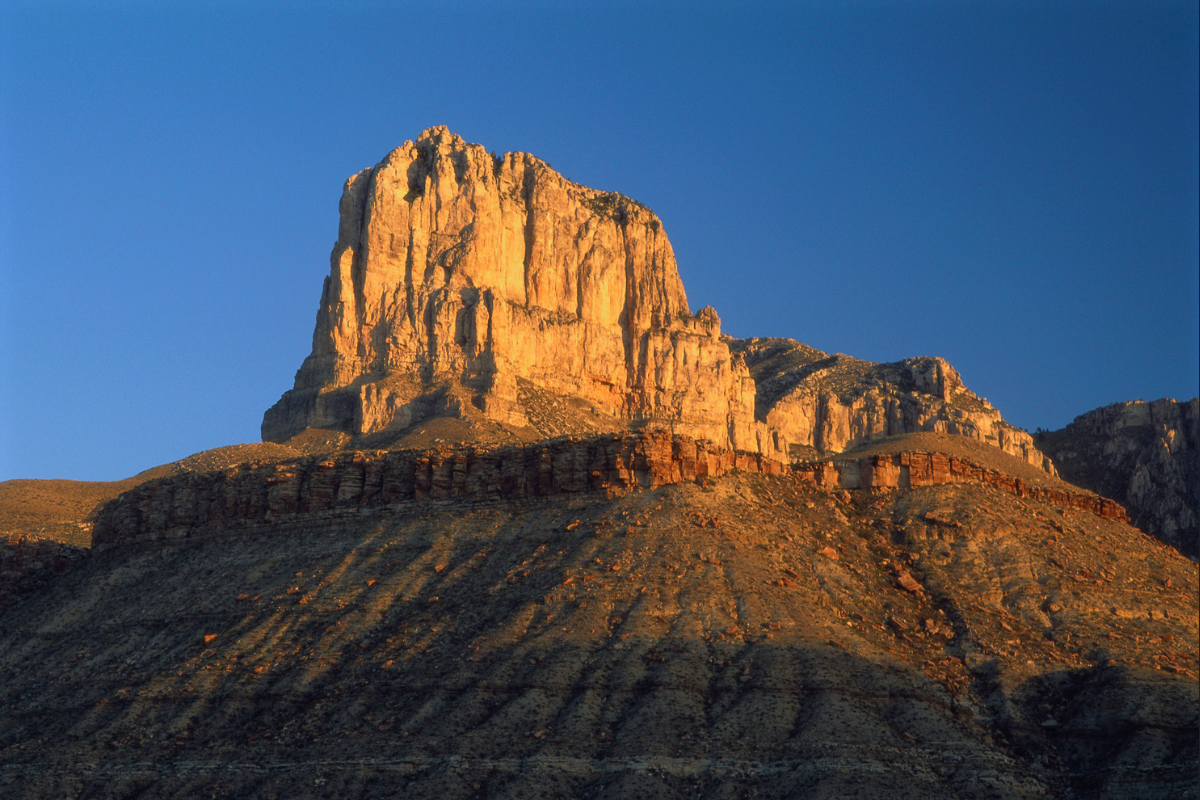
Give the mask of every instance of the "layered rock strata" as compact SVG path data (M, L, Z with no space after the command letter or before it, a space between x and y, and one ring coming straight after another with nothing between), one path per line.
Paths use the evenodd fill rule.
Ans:
M1200 557L1200 521L1196 515L1200 504L1200 399L1194 398L1184 403L1167 398L1151 402L1137 401L1113 404L1082 414L1063 430L1039 434L1040 444L1056 459L1064 479L1121 502L1129 511L1135 525L1194 558Z
M686 482L702 482L732 472L784 476L833 489L923 486L972 483L989 485L1018 496L1036 498L1118 520L1127 519L1121 505L1094 495L1042 487L960 458L934 453L902 453L791 466L755 453L731 451L685 437L660 432L586 439L565 438L524 446L488 449L465 446L429 451L358 451L279 463L250 463L222 471L189 474L145 483L107 504L97 515L92 547L99 552L124 544L187 539L207 531L225 531L294 515L377 507L427 499L462 499L491 500L602 492L610 495Z
M339 229L321 299L311 353L297 374L295 384L263 417L263 440L283 442L311 427L362 435L402 428L430 414L459 416L468 402L496 421L521 427L528 423L518 398L517 378L554 393L586 400L600 414L640 424L649 423L739 449L758 450L752 379L720 337L720 320L711 308L692 316L662 222L647 208L619 194L600 192L570 182L532 155L511 152L500 158L438 126L389 153L379 164L348 179L341 197Z
M826 486L838 486L844 489L895 488L976 483L991 486L1014 495L1042 500L1064 507L1088 511L1102 518L1128 522L1128 516L1121 505L1100 496L1034 485L1023 480L968 460L940 453L925 453L913 452L795 465L793 472L798 478Z
M925 431L960 435L985 442L1055 475L1054 466L1026 432L1005 422L995 408L965 387L958 372L942 358L918 357L881 365L840 354L830 355L787 338L732 340L731 349L746 361L756 385L756 417L770 430L771 450L781 453L810 449L820 454L835 453L888 436Z

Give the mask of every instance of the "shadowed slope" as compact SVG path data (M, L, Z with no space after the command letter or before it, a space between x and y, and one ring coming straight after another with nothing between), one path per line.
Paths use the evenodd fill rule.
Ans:
M1105 791L1148 797L1189 797L1196 791L1195 574L1192 564L1119 523L972 485L832 494L790 479L728 474L708 486L669 486L608 501L595 495L504 502L421 501L337 516L317 515L178 545L132 545L105 553L1 618L0 779L23 797L171 796L324 797L401 793L406 797L725 797L755 791L761 796L1082 797Z
M1181 403L1165 398L1150 403L1139 401L1114 404L1083 414L1059 431L1037 433L1038 443L1061 464L1064 477L1078 485L1116 500L1127 508L1135 524L1196 560L1200 553L1200 398Z

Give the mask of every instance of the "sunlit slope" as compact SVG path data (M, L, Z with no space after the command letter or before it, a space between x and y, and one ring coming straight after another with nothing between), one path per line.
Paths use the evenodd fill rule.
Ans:
M123 492L152 479L189 472L201 472L224 468L249 461L290 458L300 455L299 451L272 442L221 447L200 452L181 460L151 468L129 478L117 481L82 481L55 479L18 479L0 482L0 536L21 536L52 539L85 548L91 541L92 518L98 508Z

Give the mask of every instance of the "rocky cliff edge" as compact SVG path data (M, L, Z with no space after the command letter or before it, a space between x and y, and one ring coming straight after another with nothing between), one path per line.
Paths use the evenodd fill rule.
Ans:
M720 319L711 307L691 314L670 243L657 216L633 199L573 184L534 156L518 152L498 157L441 127L433 127L346 182L339 205L339 229L318 312L312 350L288 392L263 416L263 440L284 443L313 430L335 432L374 447L385 433L402 431L432 416L482 420L538 438L556 434L657 428L787 460L808 451L835 452L879 437L919 431L956 433L985 441L1045 469L1054 469L1026 433L1004 423L998 412L964 388L956 371L940 359L914 359L886 366L818 352L790 340L734 340L722 336ZM551 423L541 411L566 397L587 416L586 430Z
M679 432L713 437L730 446L756 450L752 380L720 337L720 321L710 308L691 315L670 244L656 215L622 195L574 185L531 154L511 153L499 157L437 126L346 181L339 207L339 233L322 293L312 351L297 374L295 387L264 415L263 439L282 442L311 427L361 434L403 428L429 414L460 415L465 401L495 421L519 427L529 424L518 395L518 377L546 390L587 401L599 415L640 423L654 421ZM436 390L449 399L430 406L429 395Z

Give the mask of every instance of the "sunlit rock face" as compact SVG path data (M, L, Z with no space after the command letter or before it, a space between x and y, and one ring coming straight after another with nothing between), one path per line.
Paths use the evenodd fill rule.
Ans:
M754 422L754 385L746 368L720 337L720 320L710 307L691 315L672 251L659 219L647 208L619 194L600 192L572 183L530 154L512 153L499 157L436 126L346 182L339 206L339 231L319 308L312 352L297 374L295 387L265 414L263 439L281 442L312 426L361 435L406 426L429 414L459 414L467 403L495 421L520 426L527 422L516 391L518 377L539 388L589 402L597 413L636 423L652 422L729 447L758 450L761 427ZM443 391L436 403L428 401L433 388Z
M868 441L916 431L951 433L982 440L1047 470L1054 470L1026 433L1004 423L999 412L964 387L957 372L941 358L920 358L884 365L823 353L788 339L730 339L712 307L692 315L662 223L649 209L619 194L601 192L570 182L534 156L516 152L499 157L436 126L346 182L339 206L339 230L317 317L312 352L297 374L295 385L263 417L263 440L283 443L311 428L337 432L375 444L429 417L453 417L475 423L481 419L529 432L526 438L652 427L783 460L844 450ZM548 423L546 411L567 405L584 414Z
M996 447L1050 473L1056 472L1053 463L1038 449L1029 433L1004 422L999 411L964 385L958 372L941 357L916 357L890 363L875 363L840 354L830 355L790 339L760 338L731 341L731 348L748 366L756 385L757 417L769 430L771 450L779 453L814 452L818 454L835 453L883 438L915 432L945 433L968 437Z

